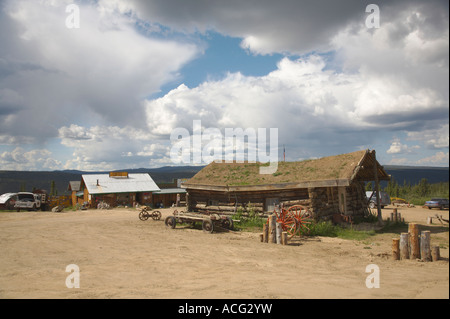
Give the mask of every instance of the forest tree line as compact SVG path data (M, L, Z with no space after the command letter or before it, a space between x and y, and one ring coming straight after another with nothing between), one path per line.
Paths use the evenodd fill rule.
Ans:
M403 184L399 184L393 177L391 179L384 188L380 188L380 191L384 191L388 193L391 198L400 198L405 200L409 203L416 205L424 205L424 203L432 198L449 198L449 182L431 183L430 184L426 178L421 179L417 184L412 185L411 183L404 181ZM374 190L374 183L368 182L366 185L366 191Z

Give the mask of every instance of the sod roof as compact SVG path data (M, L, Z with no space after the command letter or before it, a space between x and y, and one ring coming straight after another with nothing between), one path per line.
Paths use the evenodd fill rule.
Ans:
M278 162L278 168L276 172L272 174L260 174L259 168L263 165L268 166L268 164L254 163L240 163L212 162L200 171L183 185L186 189L197 185L214 186L249 186L283 184L298 184L325 181L341 180L349 181L352 179L367 180L371 180L374 175L373 168L374 153L367 150L362 150L351 153L308 160L293 162ZM378 169L380 180L385 180L390 178L380 166Z

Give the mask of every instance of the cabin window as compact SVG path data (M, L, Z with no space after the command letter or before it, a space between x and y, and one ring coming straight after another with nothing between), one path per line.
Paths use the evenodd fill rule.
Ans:
M278 198L266 198L266 211L271 212L272 212L277 208L280 203L280 199Z
M217 200L209 199L208 202L208 206L217 206L219 205L219 201Z

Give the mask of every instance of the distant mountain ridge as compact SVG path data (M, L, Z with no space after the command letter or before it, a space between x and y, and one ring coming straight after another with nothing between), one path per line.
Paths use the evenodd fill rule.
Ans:
M18 192L23 186L26 191L30 191L34 188L50 191L51 182L54 181L59 195L68 194L68 186L70 181L80 181L82 174L106 173L110 172L100 171L96 172L73 170L63 170L61 171L0 171L0 194L11 192ZM429 183L449 182L449 167L422 167L406 166L384 165L386 172L401 185L406 181L407 183L416 184L423 178L427 179ZM149 173L153 180L157 183L168 183L178 178L182 179L187 178L191 178L205 166L166 166L158 168L143 168L114 170L117 171L125 171L131 173Z

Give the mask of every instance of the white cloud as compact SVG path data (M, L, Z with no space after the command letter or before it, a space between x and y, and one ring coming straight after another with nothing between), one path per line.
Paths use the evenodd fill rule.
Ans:
M0 120L0 134L14 136L21 134L41 141L57 135L57 130L60 126L78 122L98 123L102 122L120 126L131 125L137 126L141 125L142 102L145 97L159 91L161 87L177 78L179 69L199 53L197 46L185 40L177 41L146 34L142 26L138 29L135 25L136 21L135 17L123 14L118 10L109 9L103 1L99 3L91 2L80 4L80 29L70 29L65 26L65 21L69 13L65 12L65 2L55 1L32 1L21 0L4 2L0 14L0 40L2 44L0 51L0 113L4 115ZM21 125L24 119L33 119L25 126Z
M254 128L258 127L265 128L275 127L279 129L280 142L315 151L323 151L325 145L352 150L357 149L362 145L372 144L377 140L382 141L384 134L372 133L382 129L388 133L400 129L417 128L423 124L423 112L438 112L443 109L443 103L438 93L434 90L408 90L407 78L402 78L403 83L382 81L384 78L371 73L335 73L325 68L326 64L323 58L313 55L305 59L293 60L285 58L279 62L278 69L265 76L257 77L248 77L239 73L229 74L222 80L205 82L198 87L192 88L181 85L160 99L146 101L147 123L151 132L157 134L167 135L176 127L191 129L193 120L201 119L204 127L216 127L220 129L228 127ZM418 144L410 147L397 142L391 145L388 154L408 153L418 149ZM311 154L296 154L297 157L311 156Z
M52 157L52 153L46 149L34 149L28 151L20 147L16 147L13 151L5 151L0 154L0 166L5 170L34 170L38 169L51 170L60 169L61 162L57 160Z
M406 134L408 141L417 141L432 149L448 149L448 36L448 5L440 1L420 2L416 1L380 2L381 28L368 30L364 24L366 16L364 3L354 0L344 2L328 1L301 2L293 0L279 2L258 0L225 2L221 1L114 1L81 2L81 29L65 28L65 1L8 1L3 3L0 21L0 144L30 143L58 136L64 146L73 149L73 158L65 163L65 168L96 169L130 166L149 166L168 162L169 135L175 127L191 128L193 120L201 119L204 127L227 128L279 128L279 145L286 144L290 158L311 158L391 143L387 155L410 154L419 150L417 145L409 146L391 138L399 132ZM252 77L237 73L190 88L180 85L161 98L152 100L149 96L181 76L177 73L201 52L191 35L208 30L241 38L241 46L252 54L268 54L272 53L303 54L300 58L280 59L276 70L264 76ZM40 157L49 159L41 165L53 166L52 155L38 153ZM3 157L13 159L11 152L6 152ZM27 151L17 151L16 160Z
M389 149L387 151L388 154L402 154L414 152L415 150L420 149L420 146L416 145L412 146L410 146L403 144L399 141L394 141L391 145Z
M156 139L154 135L150 134L145 130L137 129L132 127L102 126L84 127L72 124L68 127L61 127L59 130L59 136L62 145L73 149L72 157L63 164L65 169L100 170L104 170L116 168L128 168L151 167L155 166L152 162L168 156L168 146L166 141Z
M420 141L424 143L430 149L440 149L449 147L449 125L448 123L441 126L420 131L420 132L415 131L407 132L408 140Z
M424 165L429 165L444 166L448 166L449 164L449 152L445 153L441 151L440 151L429 157L423 158L417 161L417 164Z

